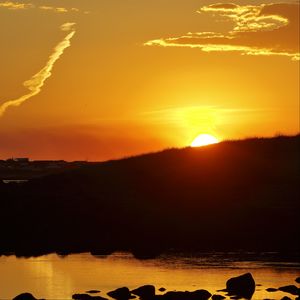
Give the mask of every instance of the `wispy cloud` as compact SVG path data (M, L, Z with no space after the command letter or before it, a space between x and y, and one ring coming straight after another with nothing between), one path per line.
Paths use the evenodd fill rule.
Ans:
M250 5L240 6L232 3L230 4L214 4L202 7L197 13L208 12L218 14L221 16L228 18L234 21L235 25L231 33L242 32L256 31L265 30L272 30L277 29L283 26L288 25L289 21L288 18L278 14L269 12L269 13L265 11L265 8L274 5L264 5L264 4L256 6L254 5Z
M70 47L71 43L71 40L77 31L73 30L67 34L63 40L55 47L53 52L50 56L45 66L37 73L28 80L23 83L23 84L30 92L16 99L11 100L7 101L0 105L0 116L2 116L9 107L15 106L15 107L19 106L26 101L32 97L40 93L41 90L44 85L46 80L52 75L52 70L56 61L59 59L64 52L66 48ZM62 30L66 31L66 29L72 30L71 29L73 25L74 27L74 23L67 23L62 25Z
M42 10L45 10L52 11L60 13L65 13L69 11L66 8L62 7L45 6L39 6L38 8Z
M0 2L0 8L5 8L13 10L22 9L26 9L34 7L33 4L29 3L23 3L8 1L4 1L6 2Z
M71 22L67 22L69 23L63 23L65 24L61 25L60 29L63 31L69 31L73 29L76 24L77 23Z
M290 57L293 60L300 60L299 47L299 3L289 4L284 3L278 4L245 5L227 4L217 3L219 4L213 4L200 8L199 13L211 13L215 16L228 19L233 22L233 28L229 32L225 34L217 32L204 32L188 33L184 36L158 39L146 42L145 45L150 46L177 47L181 47L198 48L205 52L238 52L245 55L262 55L269 56L273 55Z
M25 3L10 1L6 1L4 2L0 2L0 8L5 8L11 10L18 10L33 9L37 9L45 11L49 11L59 13L78 12L79 12L79 9L74 7L70 8L63 7L47 6L43 5L39 6L37 6L32 3Z

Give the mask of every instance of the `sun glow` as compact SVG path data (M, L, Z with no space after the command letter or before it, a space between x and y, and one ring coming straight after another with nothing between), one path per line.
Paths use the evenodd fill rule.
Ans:
M216 137L209 134L200 134L195 138L191 144L191 147L199 147L208 145L213 144L219 143L219 141Z

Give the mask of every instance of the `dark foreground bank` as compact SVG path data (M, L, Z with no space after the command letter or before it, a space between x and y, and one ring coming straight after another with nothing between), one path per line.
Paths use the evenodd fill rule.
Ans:
M262 251L281 251L283 255L300 250L298 229L299 227L300 193L298 185L300 181L300 135L293 137L279 137L268 139L251 139L240 141L231 141L200 148L172 149L157 153L102 163L32 180L24 184L0 184L0 250L2 254L15 253L16 255L27 256L56 252L63 254L88 251L97 254L110 253L117 250L131 251L138 257L144 258L158 254L169 249L205 251L209 250L228 251L245 250Z
M193 291L167 291L163 287L158 289L159 295L154 285L145 285L132 290L130 290L126 287L122 287L107 293L110 298L117 300L127 300L137 298L144 300L206 300L210 299L215 300L220 300L228 298L233 299L251 299L257 286L250 272L236 277L230 278L226 283L226 288L218 291L218 294L211 294L208 290L200 289ZM268 288L267 291L271 294L277 291L283 292L297 300L300 299L300 288L299 288L293 284L277 288ZM98 290L91 290L80 294L73 294L71 299L78 300L108 300L108 299L99 295L100 291ZM37 300L31 293L24 293L15 297L13 300ZM284 296L281 300L291 300L289 296ZM299 284L300 278L298 277L295 281Z

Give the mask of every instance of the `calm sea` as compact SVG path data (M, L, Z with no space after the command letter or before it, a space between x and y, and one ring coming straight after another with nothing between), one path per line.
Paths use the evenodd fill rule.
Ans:
M83 254L70 255L66 257L60 257L55 254L34 258L0 257L0 299L11 299L22 292L30 292L39 298L52 299L71 299L72 294L84 292L93 289L101 290L100 296L106 297L107 292L116 288L126 286L132 289L147 284L152 284L159 288L163 287L169 290L183 291L188 290L205 289L212 293L224 288L227 279L250 271L258 285L252 299L280 299L285 295L295 300L295 296L280 292L268 293L265 288L273 287L277 288L281 286L293 284L298 286L294 279L300 275L300 264L296 262L277 262L266 259L261 260L236 258L234 254L230 255L219 253L192 256L179 254L162 256L151 260L138 260L128 253L116 253L106 257Z

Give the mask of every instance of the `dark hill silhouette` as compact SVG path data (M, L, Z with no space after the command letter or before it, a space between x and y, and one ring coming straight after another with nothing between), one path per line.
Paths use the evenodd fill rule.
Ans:
M94 253L109 253L115 250L128 250L141 257L158 253L166 249L208 251L206 250L234 251L238 250L299 252L299 229L300 193L298 185L300 181L300 135L292 137L280 137L265 139L256 138L238 141L227 141L219 144L198 148L172 149L150 154L86 166L79 169L32 180L26 184L20 185L14 184L0 185L1 208L0 215L0 248L3 253L13 252L19 255L35 255L51 252L65 253L87 251Z

